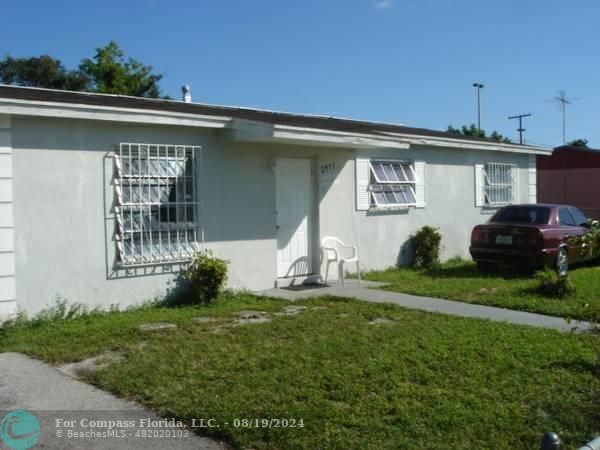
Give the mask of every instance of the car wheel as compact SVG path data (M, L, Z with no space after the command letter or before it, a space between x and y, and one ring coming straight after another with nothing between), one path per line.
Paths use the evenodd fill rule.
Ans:
M559 249L556 262L556 271L560 277L566 277L568 270L568 256L567 249L563 247Z

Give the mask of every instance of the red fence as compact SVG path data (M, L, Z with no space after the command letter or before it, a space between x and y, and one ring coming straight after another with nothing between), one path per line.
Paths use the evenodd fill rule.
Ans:
M537 156L537 202L542 203L560 203L573 205L578 207L589 217L600 220L600 150L594 150L566 146L555 149L552 156Z

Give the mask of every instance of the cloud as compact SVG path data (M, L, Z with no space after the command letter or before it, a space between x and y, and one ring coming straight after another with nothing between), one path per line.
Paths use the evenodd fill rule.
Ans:
M394 0L371 0L371 2L376 9L382 11L382 10L386 10L392 8L394 5Z

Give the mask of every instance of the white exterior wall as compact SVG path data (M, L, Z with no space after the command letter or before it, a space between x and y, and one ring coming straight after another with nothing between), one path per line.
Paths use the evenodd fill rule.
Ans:
M164 295L167 290L174 287L174 276L179 266L160 266L126 270L115 270L114 220L112 209L114 195L112 154L120 142L134 142L171 143L208 146L213 139L210 133L191 128L145 126L74 120L13 118L14 194L15 237L17 252L16 262L18 306L33 314L59 297L93 306L117 304L125 306Z
M178 267L153 266L139 269L117 270L115 263L112 172L113 164L112 153L120 142L201 145L202 170L198 177L202 205L199 224L207 247L230 262L229 286L256 290L270 288L275 285L277 270L274 161L278 157L310 158L313 164L314 209L311 238L315 273L319 271L319 244L321 236L335 235L350 245L359 245L361 262L365 269L382 268L409 261L405 245L410 235L423 225L439 226L443 236L443 258L459 255L467 257L471 226L488 219L491 211L475 207L474 165L490 162L518 163L521 202L528 202L529 166L528 155L483 151L434 148L362 151L281 144L250 144L232 143L220 132L188 127L135 125L77 120L12 118L14 214L16 233L16 288L18 306L33 314L58 296L93 306L118 303L124 306L163 295L175 286ZM356 211L354 162L357 156L426 160L426 208L397 211Z
M403 265L410 263L409 236L425 225L439 227L442 235L442 259L458 256L469 258L470 233L474 225L487 221L497 209L475 206L475 164L494 162L517 164L519 176L518 189L519 202L528 203L528 155L498 152L420 147L407 150L359 151L355 155L376 159L414 159L426 161L425 174L426 208L416 208L360 211L356 210L354 183L355 171L355 161L352 155L346 155L351 158L345 161L341 153L336 162L339 173L334 185L321 196L321 235L335 235L347 244L359 246L361 266L367 269L382 269L399 263ZM325 158L322 163L328 164Z
M7 115L0 115L0 321L10 317L16 312L16 292L15 269L14 236L13 203L13 168L11 116Z

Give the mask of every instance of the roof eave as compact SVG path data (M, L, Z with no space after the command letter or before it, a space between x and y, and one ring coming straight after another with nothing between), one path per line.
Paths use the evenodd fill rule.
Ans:
M149 109L142 110L130 108L121 108L93 105L23 100L7 98L0 98L0 113L4 114L24 116L63 118L120 122L171 125L213 128L224 128L232 121L231 117L202 115Z
M513 153L519 153L541 155L551 155L554 149L541 147L516 144L512 144L489 141L439 137L398 133L382 132L381 134L388 136L392 136L407 140L413 145L437 146L464 149L472 149L492 151L497 151Z
M5 114L25 116L96 120L118 122L183 126L222 129L228 129L228 135L230 139L241 142L255 141L286 142L307 145L317 145L327 147L374 149L380 148L401 149L422 145L438 147L496 151L525 154L552 155L552 149L538 147L454 138L376 131L369 133L357 133L268 123L222 116L197 114L150 109L141 109L71 103L51 102L5 98L0 98L0 113Z

